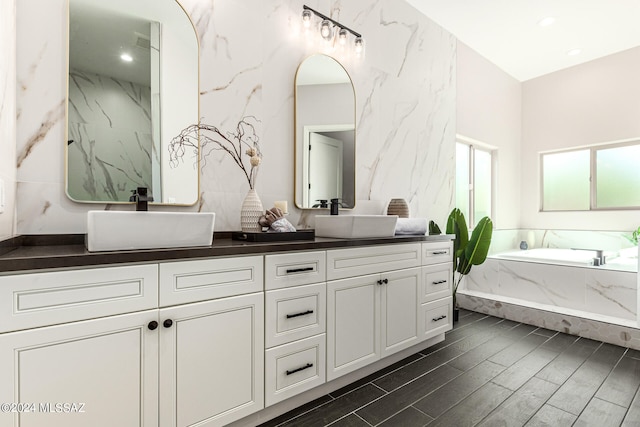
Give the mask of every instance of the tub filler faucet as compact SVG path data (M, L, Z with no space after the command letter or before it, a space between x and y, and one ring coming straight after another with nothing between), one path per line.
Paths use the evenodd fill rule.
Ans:
M588 249L574 248L570 248L573 250L578 250L595 252L596 256L593 260L593 265L596 266L604 265L606 262L606 257L604 256L604 252L603 250L595 249Z

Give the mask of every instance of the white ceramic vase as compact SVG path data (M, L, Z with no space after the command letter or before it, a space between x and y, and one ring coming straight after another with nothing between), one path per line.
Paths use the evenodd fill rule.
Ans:
M263 207L260 199L255 190L256 189L250 189L242 204L241 213L241 228L243 232L258 232L262 231L260 226L258 223L259 218L263 215Z

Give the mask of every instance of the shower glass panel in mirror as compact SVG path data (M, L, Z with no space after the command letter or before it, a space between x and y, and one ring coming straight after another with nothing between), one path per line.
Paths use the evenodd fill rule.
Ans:
M199 49L198 40L192 21L176 0L69 0L69 43L66 159L66 193L73 201L110 203L129 202L130 192L138 187L147 187L155 203L185 205L195 204L199 195L198 152L185 152L176 164L170 164L168 144L181 130L198 121Z
M295 200L296 207L304 209L325 207L322 201L329 201L334 198L340 199L343 208L353 208L355 204L355 91L349 75L341 64L329 56L318 54L305 59L298 68L295 81Z

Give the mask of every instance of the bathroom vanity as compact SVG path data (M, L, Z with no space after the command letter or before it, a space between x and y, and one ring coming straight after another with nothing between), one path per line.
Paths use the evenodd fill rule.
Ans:
M452 326L451 306L452 248L450 236L367 239L322 239L274 244L240 243L216 236L212 246L205 248L88 253L81 245L44 246L20 246L0 257L0 384L0 402L13 402L15 411L0 413L0 426L29 425L155 426L225 425L253 414L253 424L281 413L410 354L440 341Z

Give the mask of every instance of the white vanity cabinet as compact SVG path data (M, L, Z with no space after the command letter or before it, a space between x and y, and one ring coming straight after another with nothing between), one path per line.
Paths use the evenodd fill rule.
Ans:
M154 264L44 272L0 277L2 330L9 333L0 334L0 384L12 386L0 386L0 402L35 403L34 413L0 413L0 426L141 426L145 427L222 426L264 408L264 323L263 256L250 256ZM48 403L76 404L85 411L78 414L42 413Z
M194 425L211 427L222 426L264 408L264 327L263 256L247 256L160 263L159 368L160 426L181 427Z
M269 406L320 385L326 381L326 282L326 253L321 251L265 255L265 405Z
M158 334L147 327L157 320L157 265L131 266L59 271L0 276L2 331L11 331L0 335L0 402L20 404L10 412L0 412L0 426L135 426L158 426ZM129 314L118 314L128 311L137 311Z
M453 257L453 241L441 241L439 242L428 242L422 243L422 289L420 295L421 308L420 308L422 321L420 331L422 338L427 339L450 330L453 325L452 313L453 309L452 303Z
M381 358L416 344L421 340L420 329L422 322L419 309L422 276L420 267L421 259L421 247L419 243L332 250L327 251L328 277L337 279L328 281L327 288L327 379L331 380L365 366Z

